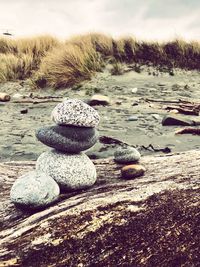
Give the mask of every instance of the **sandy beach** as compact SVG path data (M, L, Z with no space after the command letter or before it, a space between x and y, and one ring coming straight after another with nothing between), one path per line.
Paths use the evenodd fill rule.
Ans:
M0 121L2 126L0 129L0 161L17 160L35 160L39 154L46 150L45 146L35 139L35 130L43 125L52 125L51 116L51 112L53 108L57 103L50 100L45 103L22 103L31 96L35 101L50 96L59 97L54 99L54 101L61 101L65 98L77 98L87 101L96 93L108 96L111 103L107 106L95 106L101 117L99 128L100 136L104 135L115 138L134 146L138 148L142 155L148 154L161 153L158 149L168 147L173 152L185 151L193 149L198 149L200 147L199 136L191 135L175 135L175 132L182 126L162 126L162 120L165 115L170 113L165 109L166 103L162 103L162 101L185 100L193 102L197 102L200 97L200 77L198 71L193 71L175 70L174 76L145 67L142 67L141 74L134 71L128 71L121 75L115 76L110 74L109 65L103 73L98 73L91 81L82 83L82 86L60 90L55 90L50 88L33 90L26 82L8 82L0 85L1 92L7 92L11 97L11 101L0 104L1 116ZM112 156L115 148L113 145L107 145L98 143L87 153L93 158L101 158ZM200 121L198 116L179 115L183 118L193 120ZM12 97L17 93L23 95L24 99ZM150 148L146 149L150 145L159 151L157 152ZM162 100L159 102L154 102L154 100Z

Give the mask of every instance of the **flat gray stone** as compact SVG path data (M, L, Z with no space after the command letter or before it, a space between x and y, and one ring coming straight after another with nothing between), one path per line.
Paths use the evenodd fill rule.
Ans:
M137 121L138 119L138 117L136 116L131 116L127 118L127 121Z
M96 171L95 167L93 163L84 153L74 154L68 154L60 152L55 150L53 150L42 153L39 157L36 164L36 168L38 171L42 171L46 173L50 176L59 184L62 189L67 190L77 190L87 188L92 186L96 181Z
M60 191L58 184L49 176L45 173L41 172L32 171L18 178L14 183L11 189L10 195L12 203L22 206L24 206L31 209L43 207L47 206L52 203L58 198Z
M95 127L98 125L100 118L98 112L87 104L80 100L76 99L71 99L69 100L65 100L64 102L60 103L53 109L52 114L52 118L55 123L59 125L71 125L76 126L91 127Z
M98 133L96 129L95 128L87 127L65 126L61 126L57 125L57 126L42 127L36 131L36 135L37 139L46 145L54 148L61 151L71 153L78 153L82 151L86 150L90 148L97 142L98 138Z
M131 163L131 162L133 163L139 161L139 160L141 156L138 150L132 147L121 148L121 147L117 149L114 154L114 160L119 163Z

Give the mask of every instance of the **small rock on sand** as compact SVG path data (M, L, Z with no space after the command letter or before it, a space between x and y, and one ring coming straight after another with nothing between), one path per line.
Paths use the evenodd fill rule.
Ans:
M19 111L21 112L19 113L23 114L27 114L28 113L28 109L23 109Z
M132 106L138 106L140 104L136 101L132 103Z
M110 104L110 100L108 96L96 94L97 95L93 95L91 98L89 102L89 105L93 106L94 105L108 105Z
M127 118L127 121L137 121L138 119L138 117L136 116L131 116Z
M115 102L117 105L121 105L122 104L122 100L118 100Z
M137 93L138 89L139 88L133 88L131 91L131 93L134 93L132 94Z
M169 113L178 114L180 112L176 109L173 109L169 111Z
M10 95L9 95L5 93L0 93L0 101L7 102L5 101L10 101Z

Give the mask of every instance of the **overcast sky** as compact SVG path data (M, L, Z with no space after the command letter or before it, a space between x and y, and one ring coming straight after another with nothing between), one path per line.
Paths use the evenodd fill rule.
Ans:
M0 0L0 33L2 34L4 30L8 29L16 36L42 34L48 33L62 37L67 37L79 33L91 32L91 31L108 33L114 36L133 35L141 39L152 39L157 40L170 39L174 37L182 37L186 39L195 39L200 40L200 0Z

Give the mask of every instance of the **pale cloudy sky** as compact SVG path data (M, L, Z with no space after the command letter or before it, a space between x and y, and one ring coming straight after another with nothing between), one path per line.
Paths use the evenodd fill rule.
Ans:
M63 38L76 34L94 31L107 33L115 36L134 35L138 38L147 39L158 39L156 40L170 39L176 37L182 37L186 39L195 39L200 40L200 0L0 0L0 35L4 30L8 29L16 36L43 34L52 34Z

